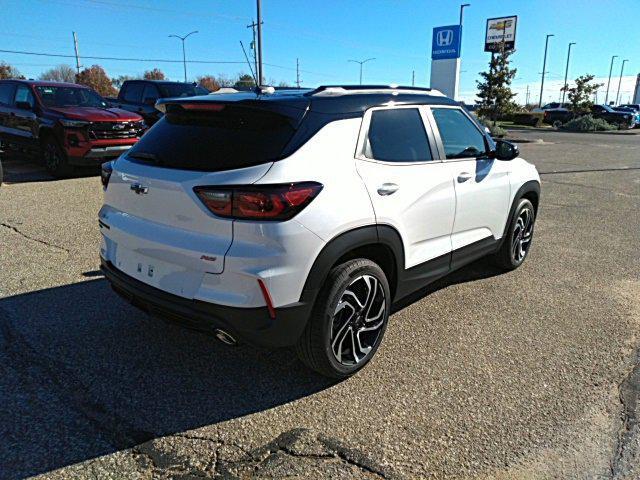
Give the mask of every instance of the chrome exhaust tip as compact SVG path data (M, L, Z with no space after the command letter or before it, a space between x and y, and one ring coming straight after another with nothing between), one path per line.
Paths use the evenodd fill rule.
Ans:
M238 343L236 339L232 335L225 331L221 329L215 329L214 332L215 337L220 341L225 344L231 346L237 346Z

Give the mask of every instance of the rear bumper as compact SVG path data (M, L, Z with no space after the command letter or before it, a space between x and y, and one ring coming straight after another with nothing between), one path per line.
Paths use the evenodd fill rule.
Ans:
M168 293L139 281L120 271L110 262L101 259L101 269L114 290L130 303L146 312L154 314L192 329L213 334L214 329L219 328L227 331L240 340L251 344L269 347L282 347L295 345L302 333L311 312L311 304L300 303L276 309L276 319L270 318L266 307L250 308L229 307L196 300L191 300Z

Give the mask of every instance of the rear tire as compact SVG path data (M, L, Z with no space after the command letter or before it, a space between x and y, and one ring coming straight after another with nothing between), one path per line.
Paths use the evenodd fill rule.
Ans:
M365 366L375 354L383 338L387 325L390 312L390 290L386 276L378 265L367 259L354 259L332 268L320 292L310 318L303 333L296 346L296 352L302 362L315 371L325 376L339 379L351 376Z
M55 178L62 178L70 176L74 169L68 164L68 159L66 154L58 142L53 136L49 135L45 139L43 143L43 155L46 171Z
M0 158L0 186L2 185L3 181L3 169L2 165L1 160Z
M534 206L528 199L522 197L518 202L505 237L500 248L494 257L495 264L500 268L506 271L514 270L520 266L524 261L529 253L533 238L534 228L536 213Z

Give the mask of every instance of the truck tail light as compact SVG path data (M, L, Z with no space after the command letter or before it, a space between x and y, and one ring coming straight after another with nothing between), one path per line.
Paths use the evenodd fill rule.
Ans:
M195 187L194 191L206 207L216 216L242 220L282 221L291 219L306 207L318 194L324 188L321 184L314 182L301 182L297 183L222 187L209 186L203 187Z

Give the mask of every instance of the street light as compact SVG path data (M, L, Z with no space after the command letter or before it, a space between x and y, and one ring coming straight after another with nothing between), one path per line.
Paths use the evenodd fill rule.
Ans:
M570 42L568 48L568 52L566 65L564 82L563 86L561 103L565 103L565 97L567 85L567 81L569 64L571 51L571 47L577 43L573 42Z
M361 61L357 60L347 60L350 62L358 63L360 66L360 73L359 82L361 86L362 84L362 78L363 64L370 61L375 60L375 58L369 58Z
M626 62L628 62L628 59L624 59L622 62L621 71L619 79L619 83L616 96L615 104L618 105L618 101L623 73L624 67Z
M549 38L554 36L554 34L548 34L547 36L546 34L545 47L543 65L542 73L542 77L540 93L539 102L539 107L542 107L543 95L544 82L545 76L546 64L548 45Z
M463 12L464 8L468 7L472 4L465 3L467 4L462 4L460 7L460 15L459 24L461 28L463 24Z
M194 31L184 36L181 36L173 34L172 34L167 37L174 37L180 39L182 42L183 57L184 75L184 81L186 84L187 80L186 55L185 52L185 41L190 35L198 33L198 31Z
M615 55L611 57L610 71L607 86L605 98L605 105L608 104L608 97L609 89L611 78L614 59L619 57L616 55Z

